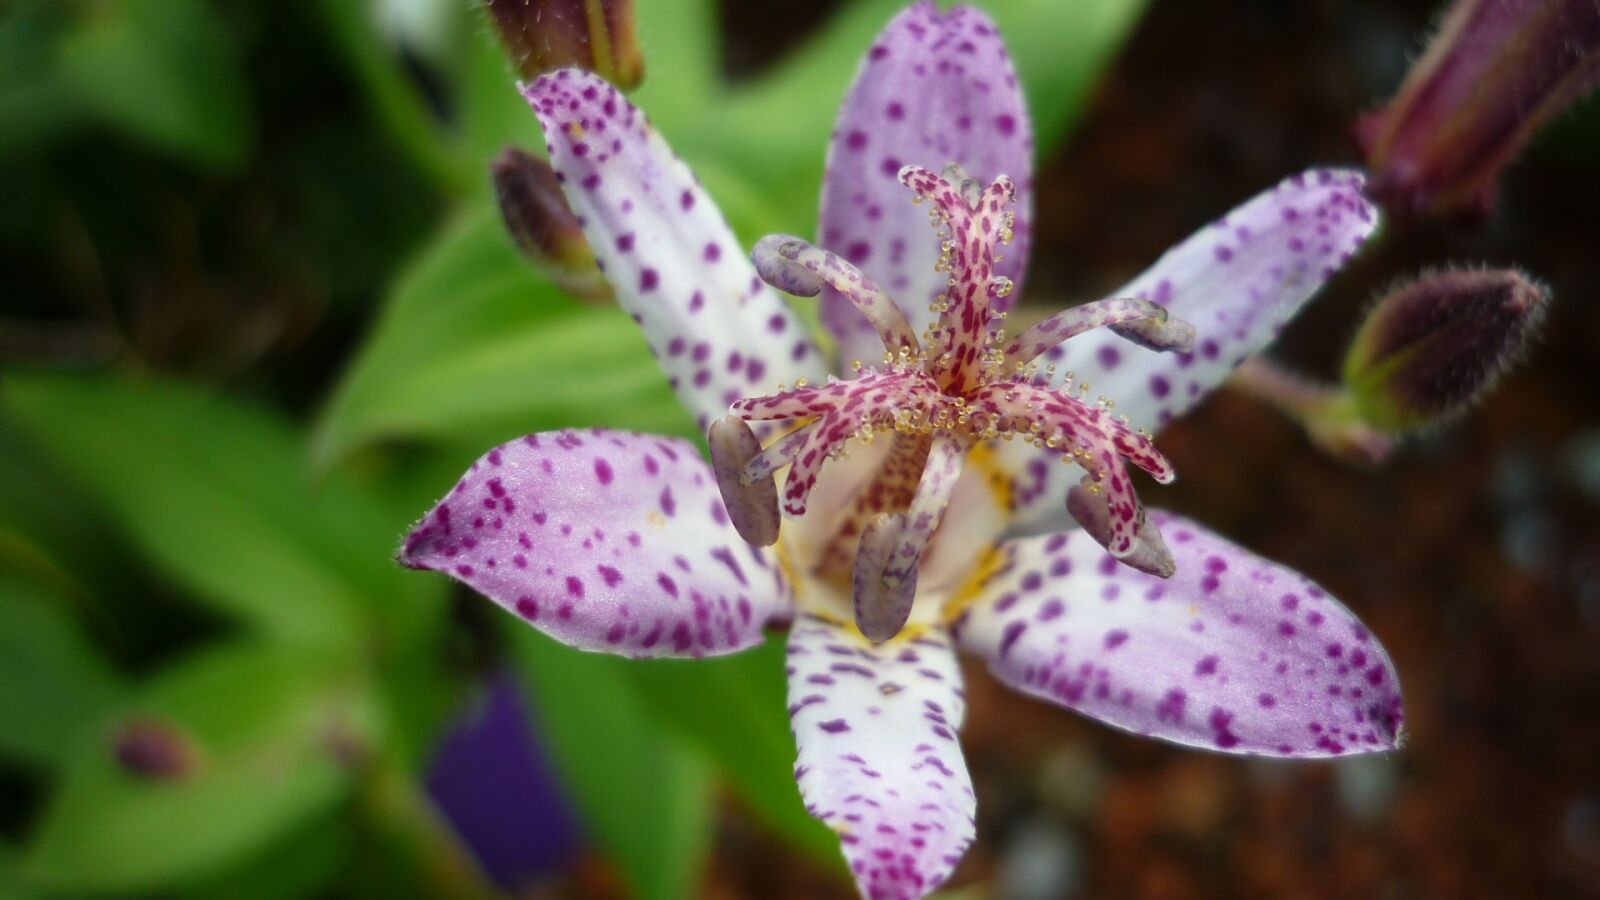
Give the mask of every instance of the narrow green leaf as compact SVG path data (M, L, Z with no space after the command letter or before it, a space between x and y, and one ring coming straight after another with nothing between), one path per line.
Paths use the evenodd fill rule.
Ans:
M254 138L254 120L247 89L229 35L209 5L201 0L121 0L113 3L85 4L83 21L60 45L59 69L88 107L108 122L159 147L212 167L233 168L245 161Z
M711 771L703 759L662 727L642 704L625 669L634 661L567 649L519 624L510 622L515 654L542 737L595 838L614 858L640 898L658 900L699 896L700 872L709 849L712 828L710 802Z
M117 764L109 742L111 731L82 745L56 794L51 797L26 852L26 873L42 887L65 893L149 890L173 887L220 871L272 845L277 839L332 808L348 786L348 776L331 749L333 735L368 735L370 718L361 706L359 682L337 662L279 645L237 644L190 658L165 671L123 714L162 721L184 733L196 751L192 771L168 779L134 775Z
M314 16L363 93L375 119L393 137L395 146L410 156L420 171L442 189L455 192L470 184L472 166L462 159L457 148L432 115L419 86L410 79L398 54L378 37L371 5L363 0L318 0L312 6Z
M353 838L351 824L344 808L335 808L331 813L310 819L240 865L233 866L213 878L203 880L187 888L180 896L193 900L297 900L308 897L332 896L331 886L351 862Z
M313 453L318 467L327 467L368 443L380 440L423 439L484 447L532 431L574 425L614 427L688 434L693 424L677 404L635 324L618 308L585 306L565 296L512 251L493 212L477 212L460 218L399 282L377 327L337 390L317 429Z
M806 812L793 775L797 753L788 719L783 641L772 639L760 647L730 656L694 661L671 660L636 662L624 668L641 699L669 727L679 731L708 756L761 819L781 836L825 864L837 864L841 861L837 836Z
M0 678L0 754L46 772L61 764L63 748L70 747L119 699L123 691L120 677L81 631L62 598L16 576L0 575Z
M144 553L190 589L195 599L274 636L299 643L352 647L374 638L410 639L438 614L437 585L410 577L391 563L392 544L400 527L349 481L335 477L314 488L304 467L304 450L296 434L284 422L262 410L223 401L190 387L164 382L132 383L83 378L16 376L0 392L0 408L53 455L53 459L104 506Z

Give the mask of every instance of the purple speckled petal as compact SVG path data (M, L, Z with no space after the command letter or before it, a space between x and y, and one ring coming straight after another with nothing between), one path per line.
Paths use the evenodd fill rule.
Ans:
M1020 691L1052 701L1122 729L1182 744L1242 754L1294 757L1326 757L1394 749L1400 744L1401 703L1396 672L1386 653L1348 609L1298 573L1255 556L1179 516L1151 511L1177 559L1177 573L1166 581L1120 565L1082 531L1005 542L997 551L1006 555L976 601L955 626L960 645L985 657L995 676Z
M1110 296L1152 299L1195 328L1192 353L1165 353L1132 346L1107 331L1089 332L1061 346L1059 355L1044 357L1092 384L1090 392L1116 400L1118 413L1129 415L1135 425L1155 428L1188 409L1229 375L1234 367L1270 342L1282 327L1359 249L1378 224L1378 211L1362 198L1363 175L1349 170L1313 170L1287 179L1199 231L1161 257L1151 268Z
M737 398L770 390L778 383L820 377L825 366L801 324L774 291L761 282L714 203L639 111L601 78L578 70L560 70L522 88L545 132L554 170L621 304L641 325L666 374L702 430Z
M446 572L555 638L576 648L640 657L697 657L730 653L761 642L765 624L792 616L792 594L773 556L742 541L729 521L712 472L691 444L678 439L596 429L564 431L525 436L487 452L407 536L397 559L405 566Z
M1149 299L1195 328L1191 353L1173 353L1138 347L1106 329L1086 332L1046 352L1039 361L1055 365L1058 385L1071 373L1095 395L1115 401L1117 414L1129 416L1134 426L1156 429L1187 410L1227 378L1238 364L1268 344L1283 326L1358 249L1378 224L1378 212L1361 196L1362 175L1351 170L1313 170L1284 180L1172 248L1147 271L1110 296ZM1048 455L1020 443L1006 444L1002 462L1015 476L1014 533L1033 533L1063 527L1062 505L1072 477Z
M1028 257L1032 216L1032 128L1009 55L993 22L984 13L961 6L942 13L932 2L918 2L890 22L869 51L842 106L830 148L820 218L820 245L846 257L899 301L919 335L936 317L928 305L944 286L943 276L934 271L940 244L923 207L913 206L896 178L902 166L917 165L938 173L953 161L983 185L1004 173L1016 183L1014 241L995 270L1020 286ZM842 295L825 291L821 308L823 322L839 341L841 360L875 360L883 353L870 323ZM1012 298L1001 298L993 306L1005 310Z
M966 711L959 667L947 636L936 630L874 646L852 628L803 614L790 633L788 646L789 712L799 751L795 774L809 812L840 834L841 846L863 897L887 900L921 898L938 887L949 875L974 837L975 797L956 736Z

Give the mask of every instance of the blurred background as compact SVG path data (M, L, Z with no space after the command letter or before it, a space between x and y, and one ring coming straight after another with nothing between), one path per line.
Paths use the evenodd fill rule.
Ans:
M486 446L529 431L602 424L695 437L624 312L571 298L516 252L496 213L487 165L505 145L543 146L483 10L467 0L9 0L0 4L0 897L851 897L833 838L799 806L777 647L712 662L627 662L568 651L438 577L393 566L397 538ZM1332 460L1264 402L1224 390L1160 436L1182 479L1145 499L1192 515L1253 550L1302 570L1351 605L1389 648L1404 681L1411 740L1399 754L1322 764L1278 764L1179 750L1124 735L1008 692L971 664L965 747L979 798L978 840L945 892L948 897L1600 897L1600 355L1600 105L1587 102L1545 129L1508 173L1487 222L1390 227L1283 335L1274 358L1330 381L1367 304L1393 280L1448 261L1518 267L1549 284L1554 298L1541 338L1501 386L1459 422L1412 437L1381 467ZM1190 231L1291 171L1359 161L1349 123L1397 89L1439 10L1433 1L993 0L1035 114L1041 156L1035 258L1024 302L1049 309L1111 291ZM745 244L773 231L812 234L827 132L857 60L898 2L636 0L647 79L633 95L718 200Z

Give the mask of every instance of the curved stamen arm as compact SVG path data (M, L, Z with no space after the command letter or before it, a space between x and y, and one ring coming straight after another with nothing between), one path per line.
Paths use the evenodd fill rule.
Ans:
M991 409L1008 420L1014 432L1033 435L1051 447L1060 447L1062 454L1072 456L1090 468L1081 451L1103 451L1109 459L1126 458L1162 484L1175 480L1176 471L1149 439L1100 408L1088 405L1057 390L1024 382L1006 382L987 386L973 397L970 405Z
M905 512L883 514L869 521L863 530L855 561L853 582L855 622L867 638L877 643L887 640L899 632L909 617L915 597L919 562L931 538L941 522L961 472L970 441L948 432L935 433L915 494Z
M1003 349L1005 370L1030 363L1047 350L1079 334L1102 327L1111 327L1121 336L1152 349L1187 352L1192 344L1195 329L1185 321L1169 316L1166 308L1151 301L1134 298L1110 298L1084 304L1064 310L1038 322L1024 330Z
M784 235L770 235L760 240L753 249L751 257L759 275L768 284L784 292L798 296L815 296L826 286L832 287L851 302L872 324L889 352L898 356L904 351L909 356L918 355L921 346L906 315L891 297L853 265L835 254L796 237Z
M996 247L1011 240L1013 215L1008 206L1014 201L1016 190L1011 178L1001 174L977 195L975 205L968 200L972 192L970 179L960 178L957 185L923 167L907 166L899 172L899 180L920 198L933 202L936 223L944 227L941 257L935 269L949 273L948 286L940 301L939 343L928 351L935 361L935 372L942 386L957 394L973 390L984 380L981 357L988 341L991 301L1008 295L1013 287L1010 279L994 274Z

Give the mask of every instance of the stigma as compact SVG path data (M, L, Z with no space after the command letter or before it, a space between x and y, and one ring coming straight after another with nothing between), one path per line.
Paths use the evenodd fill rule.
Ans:
M1014 184L1004 175L983 186L953 164L941 174L908 165L898 175L917 203L928 202L941 247L936 269L946 285L930 305L935 317L919 335L901 307L868 277L838 255L794 237L770 236L759 242L751 255L762 280L793 295L814 296L829 286L849 300L870 322L885 346L877 365L853 364L856 377L794 387L733 402L728 417L712 424L708 437L714 468L731 520L744 539L761 547L777 542L783 516L801 517L823 468L856 445L887 436L891 447L868 481L860 486L815 574L851 580L856 624L869 639L883 642L899 632L910 616L922 554L942 521L967 454L982 442L1021 440L1080 467L1084 474L1067 499L1067 511L1116 558L1141 570L1168 577L1176 568L1155 526L1145 516L1128 473L1129 463L1167 484L1176 474L1148 436L1115 416L1113 400L1086 401L1089 386L1068 381L1056 388L1054 366L1040 370L1039 356L1077 334L1104 326L1146 347L1187 352L1194 329L1149 300L1113 298L1068 309L1008 337L992 302L1013 292L1011 280L994 272L999 250L1012 240ZM773 437L764 444L751 423ZM775 476L788 467L781 492Z

